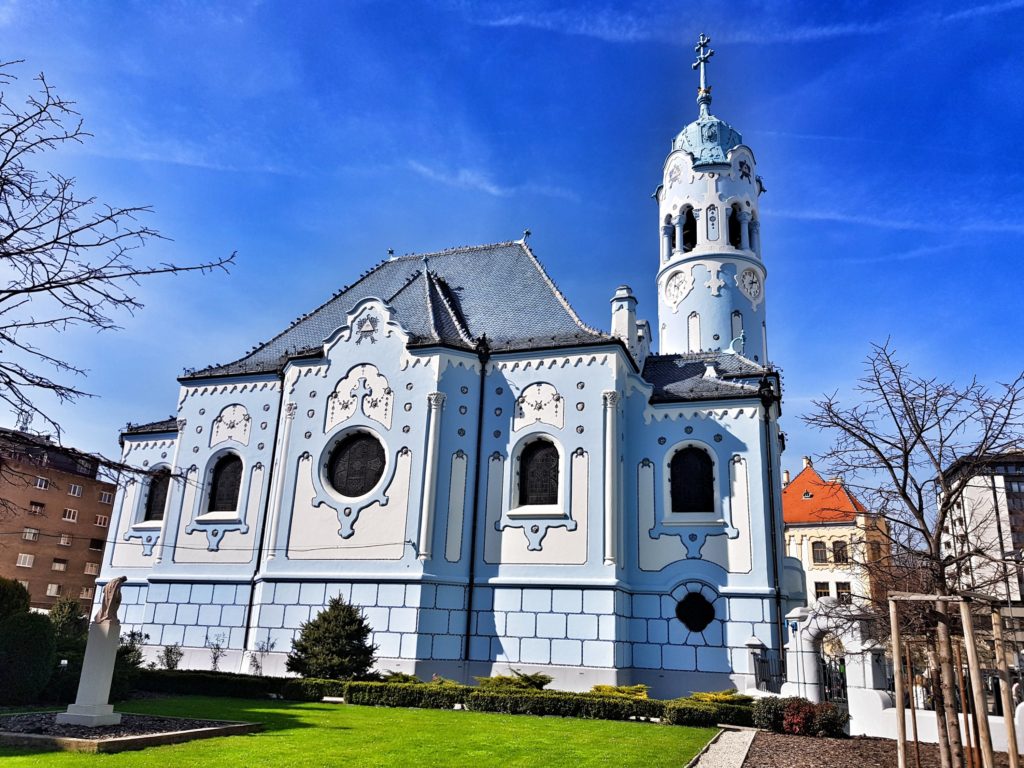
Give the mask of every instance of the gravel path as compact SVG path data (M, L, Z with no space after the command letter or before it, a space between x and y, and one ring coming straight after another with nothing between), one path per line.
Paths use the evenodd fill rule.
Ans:
M743 764L748 750L756 732L752 730L732 731L726 729L701 757L696 764L695 768L740 768Z
M101 739L135 736L221 726L225 724L219 721L170 718L156 716L123 714L121 724L95 727L56 724L55 713L49 712L0 716L0 731L7 732L76 738Z

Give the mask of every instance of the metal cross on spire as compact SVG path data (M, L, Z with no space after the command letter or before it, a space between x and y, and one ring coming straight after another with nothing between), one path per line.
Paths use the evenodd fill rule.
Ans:
M691 65L694 70L699 69L700 75L700 88L702 91L706 89L706 79L705 66L707 62L714 54L714 50L710 49L705 50L712 40L702 32L694 49L697 54L697 60Z

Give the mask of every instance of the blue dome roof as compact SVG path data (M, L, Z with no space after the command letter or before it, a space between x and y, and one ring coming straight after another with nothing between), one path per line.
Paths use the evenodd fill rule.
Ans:
M694 159L694 167L728 163L727 153L742 143L742 136L734 128L724 121L702 110L700 117L685 127L673 140L673 150L681 150L690 153Z

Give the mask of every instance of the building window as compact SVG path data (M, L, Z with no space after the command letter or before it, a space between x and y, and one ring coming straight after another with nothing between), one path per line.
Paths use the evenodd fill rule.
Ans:
M812 562L816 564L823 564L828 562L827 551L825 543L821 541L816 541L811 544L812 556Z
M84 569L84 573L88 575L98 575L100 568L99 563L86 562Z
M73 484L69 484L69 489L68 494L74 497L81 497L83 493L83 487L80 485L72 483Z
M226 454L218 460L213 469L209 498L208 511L212 512L225 511L236 511L238 507L238 500L243 468L241 459L236 454Z
M881 546L880 542L869 542L869 556L872 562L880 561L881 557Z
M63 572L67 570L68 560L60 558L54 558L51 566L51 570L54 571Z
M45 514L45 504L40 502L30 502L29 510L30 514L35 515L41 515Z
M47 585L46 591L46 595L52 597L56 597L60 596L61 592L61 585L52 583Z
M386 463L384 447L374 436L363 432L349 434L342 439L332 451L328 463L328 481L335 491L346 498L359 498L369 493L379 482L383 476Z
M32 568L34 563L34 554L19 553L16 562L17 567Z
M851 604L851 586L849 582L837 582L836 585L837 595L838 601L842 604Z
M97 515L95 518L94 524L99 527L107 527L109 524L109 516L105 515Z
M27 580L23 580L19 579L18 583L22 586L28 591L29 587L29 583Z
M731 335L733 340L738 339L743 335L743 318L742 313L738 310L734 310L731 315L732 327Z
M743 243L743 237L740 233L743 224L740 220L740 206L734 203L729 210L729 244L734 248L740 248Z
M58 544L62 546L68 547L72 545L73 537L69 534L65 533L61 533Z
M847 542L844 540L837 540L833 542L833 561L838 564L844 564L849 562L848 549Z
M36 488L42 490L48 490L50 483L48 479L43 477L37 477L35 485Z
M163 521L170 480L170 472L166 468L156 471L151 477L147 494L143 521Z
M681 600L677 603L675 611L677 619L692 632L702 632L715 618L714 606L701 594L697 592L690 592Z
M519 475L518 506L539 505L554 505L558 503L559 463L558 450L552 442L541 438L525 445L519 457Z
M102 551L104 546L104 539L91 538L89 545L89 549L98 551Z
M99 497L100 503L109 505L113 503L114 493L107 491L101 491Z
M92 587L83 586L80 591L80 599L92 599L94 594L94 588Z
M23 534L22 538L27 541L38 541L40 531L37 529L27 527L23 529Z
M830 584L827 582L815 582L814 586L815 590L815 598L818 599L830 597Z
M74 509L65 508L63 512L62 519L68 522L77 522L78 516L78 511Z
M713 513L715 509L714 492L714 479L713 462L706 450L692 446L688 446L676 452L672 457L669 468L671 497L671 510L675 513Z
M697 230L696 217L692 207L687 206L684 212L683 227L683 251L688 252L694 249L697 243Z

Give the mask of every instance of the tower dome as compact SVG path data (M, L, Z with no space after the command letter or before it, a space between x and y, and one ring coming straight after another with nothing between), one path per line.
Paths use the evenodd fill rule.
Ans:
M661 249L658 277L659 313L659 352L670 353L721 351L741 354L757 362L766 363L764 292L765 271L760 252L758 200L764 189L756 170L755 157L736 129L710 112L711 89L706 82L705 66L714 52L707 47L710 39L701 34L694 69L699 69L698 117L675 136L664 166L663 179L654 196L658 200Z

